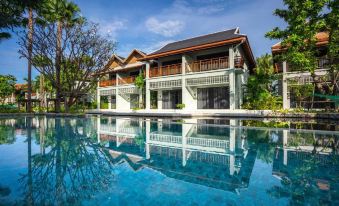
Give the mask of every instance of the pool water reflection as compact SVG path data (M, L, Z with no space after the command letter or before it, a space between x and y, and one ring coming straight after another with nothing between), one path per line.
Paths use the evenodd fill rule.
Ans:
M49 118L41 116L32 118L27 117L7 119L0 119L0 205L119 205L286 205L293 204L326 205L339 205L339 164L338 159L339 131L325 131L243 127L240 120L207 120L187 119L183 122L169 119L147 119L103 117L75 118Z

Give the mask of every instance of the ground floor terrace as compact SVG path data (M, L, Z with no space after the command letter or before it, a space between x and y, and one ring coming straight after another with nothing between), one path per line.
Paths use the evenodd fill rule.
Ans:
M127 112L137 111L158 112L184 112L195 113L206 110L211 112L228 111L240 109L243 99L243 90L246 83L247 75L242 69L223 69L214 71L189 74L180 74L147 78L145 81L145 89L139 89L133 84L120 86L100 87L97 93L98 111Z

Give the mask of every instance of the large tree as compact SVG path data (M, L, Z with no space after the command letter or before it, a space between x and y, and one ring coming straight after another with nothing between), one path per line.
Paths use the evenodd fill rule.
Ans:
M31 60L37 70L48 79L52 86L56 88L60 87L60 94L66 97L66 108L68 108L74 104L82 95L88 93L96 84L96 78L101 76L106 64L108 62L115 47L115 43L102 37L99 33L99 27L95 24L83 22L73 24L72 27L64 27L64 35L62 35L61 59L60 66L61 70L60 79L59 81L56 72L58 65L55 55L57 52L58 39L59 37L56 31L58 26L56 23L51 23L44 25L36 25L35 27L33 48L32 50L33 56ZM25 57L28 58L27 39L21 36L19 43L21 47L20 53ZM60 81L62 85L58 85Z
M55 107L56 112L60 112L61 92L62 88L61 79L61 72L62 50L62 41L63 31L65 28L73 26L76 23L83 21L83 19L80 15L80 10L78 6L72 2L65 0L46 0L44 8L41 13L43 17L48 23L52 23L57 22L57 31L56 29L57 35L56 42L55 65L56 83L55 88L56 86L56 99L57 99Z
M285 9L276 9L274 13L277 16L283 19L288 25L284 28L275 28L266 34L267 38L281 40L281 46L285 49L284 52L275 57L280 61L287 61L291 67L296 68L302 71L309 71L313 80L313 95L318 83L320 85L327 82L326 78L316 77L315 71L318 67L318 61L319 51L316 45L317 40L315 35L319 32L324 31L329 32L330 37L329 42L329 50L328 55L333 59L331 60L332 68L329 72L332 82L330 94L336 93L334 85L338 88L337 84L338 78L338 71L333 68L334 59L338 59L338 0L283 0L286 7Z

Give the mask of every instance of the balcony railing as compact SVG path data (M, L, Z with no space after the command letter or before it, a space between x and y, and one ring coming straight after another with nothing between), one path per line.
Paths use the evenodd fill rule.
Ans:
M195 61L192 63L188 64L188 65L186 68L186 72L188 73L193 72L197 72L214 70L228 68L229 66L228 57L226 56L224 57L216 58L201 60Z
M177 64L174 64L165 66L157 67L150 68L150 70L149 74L151 78L154 77L165 76L178 74L182 73L182 67L181 63Z
M118 79L118 84L120 85L129 84L133 84L135 82L136 76L129 76L127 77L122 77Z
M317 69L324 69L329 68L330 64L330 63L329 59L322 57L324 58L318 58L317 61ZM299 68L295 66L288 64L287 65L286 71L288 72L305 71L303 68ZM283 71L283 63L275 63L275 72L280 73L284 72Z
M99 82L99 86L101 87L114 86L116 85L116 79L111 79L113 80L104 80Z

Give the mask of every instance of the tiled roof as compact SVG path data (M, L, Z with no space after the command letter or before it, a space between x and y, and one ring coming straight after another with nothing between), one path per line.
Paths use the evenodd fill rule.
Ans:
M237 28L236 28L228 30L214 33L196 37L170 43L166 45L160 49L148 55L151 55L158 54L175 50L177 50L192 47L200 45L212 43L232 39L239 37L243 37L246 35L239 34Z
M328 43L329 37L329 33L327 32L321 32L317 33L315 37L317 38L317 45L323 45ZM281 42L279 42L275 44L271 47L272 52L277 51L279 51L283 49L281 46Z

